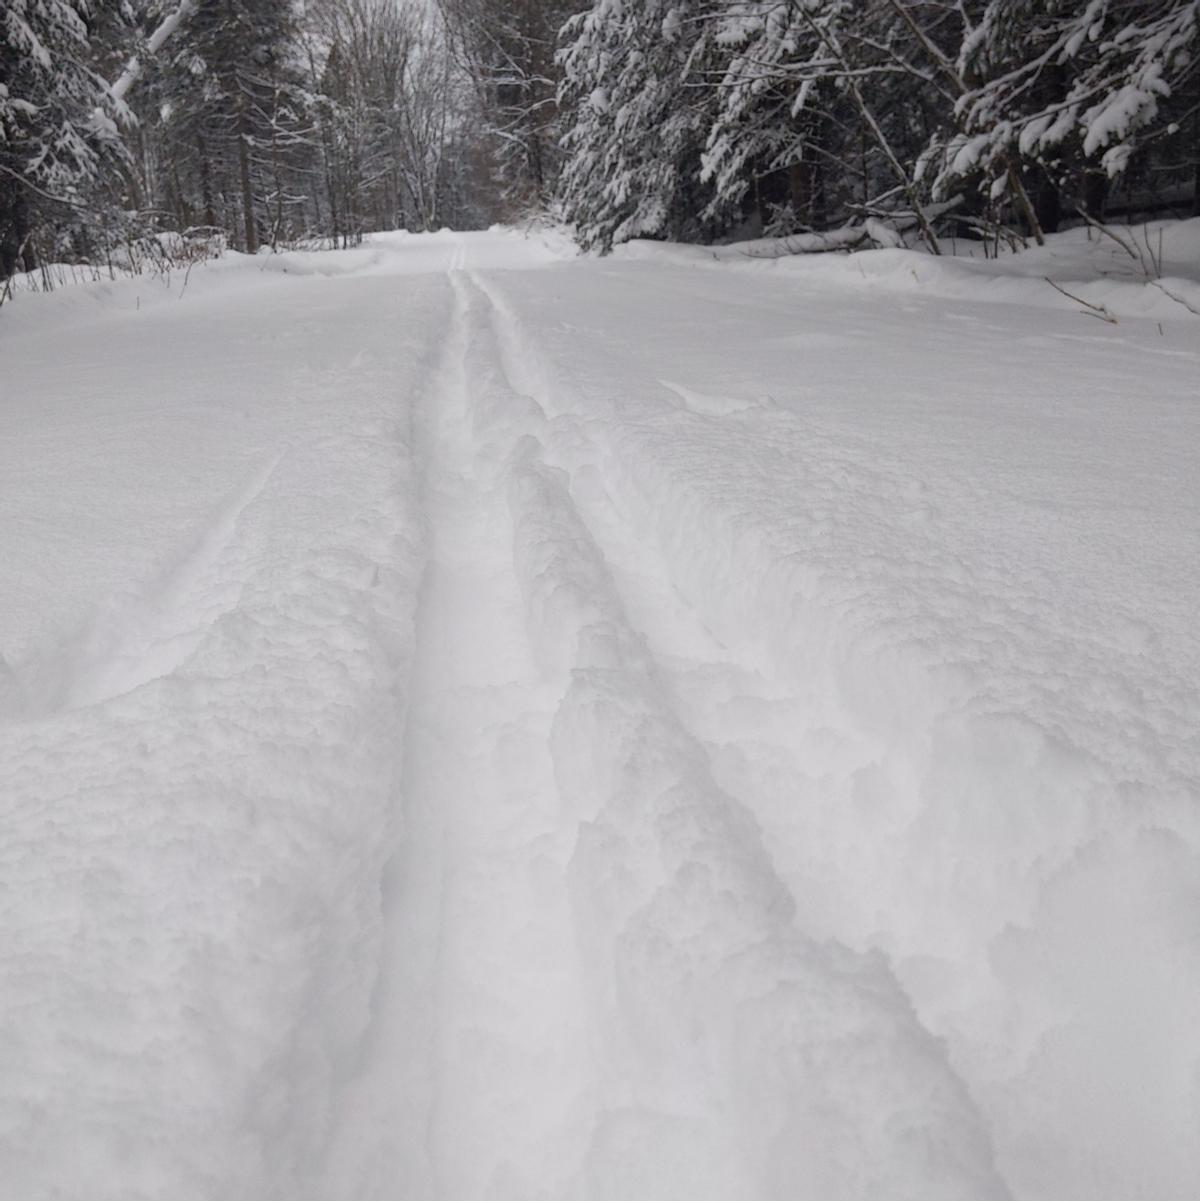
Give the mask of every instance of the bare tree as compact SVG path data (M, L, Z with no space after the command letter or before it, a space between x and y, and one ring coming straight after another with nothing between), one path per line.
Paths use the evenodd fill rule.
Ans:
M557 92L560 74L555 58L559 31L570 16L588 6L578 0L437 0L455 55L473 83L480 124L493 144L498 173L510 203L519 207L545 204L553 193L559 167Z

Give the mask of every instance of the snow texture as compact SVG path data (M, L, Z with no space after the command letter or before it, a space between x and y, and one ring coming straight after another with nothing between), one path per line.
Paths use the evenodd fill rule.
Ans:
M1119 247L1074 233L999 263L890 250L777 260L634 242L609 260L574 259L553 235L377 235L357 251L230 258L194 268L185 289L144 278L14 298L0 322L0 806L0 1198L106 1201L683 1201L1191 1201L1199 1174L1200 638L1199 341L1191 297L1200 223L1164 227L1161 281L1111 273Z

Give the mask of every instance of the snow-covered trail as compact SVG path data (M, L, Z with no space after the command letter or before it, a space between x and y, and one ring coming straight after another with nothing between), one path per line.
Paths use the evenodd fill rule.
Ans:
M341 1124L351 1142L346 1163L335 1160L327 1195L462 1197L571 1196L594 1068L586 998L566 887L566 866L574 848L577 820L557 790L549 746L557 690L540 673L528 635L513 559L514 528L506 497L521 427L539 416L509 388L492 347L487 303L462 270L462 248L451 257L452 314L432 386L417 412L423 506L429 528L429 552L416 615L410 718L405 734L401 809L404 837L388 876L388 936L378 1030L360 1109ZM385 1168L360 1181L353 1159L365 1117Z
M498 234L379 237L360 251L224 264L193 276L183 303L133 281L102 297L50 298L0 329L12 389L0 401L11 437L0 447L5 601L0 613L0 781L5 827L0 964L0 1197L462 1201L754 1201L759 1198L1184 1201L1197 1174L1196 906L1200 881L1197 504L1200 357L1187 324L1134 319L1099 330L1038 290L942 300L881 273L736 270L667 251L576 263L540 240ZM67 333L87 377L58 360Z

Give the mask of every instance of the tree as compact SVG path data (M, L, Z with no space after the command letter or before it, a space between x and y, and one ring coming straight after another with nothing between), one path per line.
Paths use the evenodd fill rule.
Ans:
M730 52L721 77L716 82L719 100L705 151L705 175L713 180L717 204L734 202L754 187L763 199L786 207L792 223L808 227L907 206L933 247L937 243L925 217L915 178L915 162L936 120L936 105L947 98L933 73L915 61L911 2L898 20L899 4L879 0L866 6L846 0L808 0L789 4L772 0L726 4L714 21L714 40ZM775 182L763 196L762 181Z
M1187 94L1200 69L1200 0L1087 0L988 0L964 35L954 68L963 85L955 108L956 128L935 142L933 159L938 169L933 188L944 195L975 175L997 196L1018 185L1020 172L1035 166L1042 182L1041 221L1053 229L1060 219L1062 193L1103 197L1103 188L1083 188L1085 178L1112 180L1127 172L1143 150L1170 140L1190 121L1195 131L1197 102Z
M272 225L271 206L284 203L284 167L279 158L292 146L292 132L300 122L296 92L297 79L293 49L297 29L291 0L199 0L185 24L184 35L165 80L166 134L178 150L187 145L195 154L176 155L176 173L189 158L196 171L206 217L236 230L241 247L253 254ZM240 220L235 224L230 219L235 204Z
M0 10L0 278L8 278L23 265L30 270L37 260L32 239L41 218L48 212L84 208L84 186L123 153L116 126L120 107L89 57L105 44L122 17L85 0L7 0Z
M492 145L500 186L509 205L515 209L544 206L554 194L560 164L557 90L560 76L555 54L558 32L569 17L587 6L584 0L436 0L454 51L468 78L474 83L478 118Z
M583 246L605 250L631 237L651 235L681 239L702 238L708 233L711 190L701 179L701 154L712 119L715 90L701 83L703 57L712 45L704 35L704 20L711 8L706 0L649 0L634 6L622 0L599 0L591 11L573 18L564 28L562 100L569 113L563 137L566 160L560 189L564 206Z

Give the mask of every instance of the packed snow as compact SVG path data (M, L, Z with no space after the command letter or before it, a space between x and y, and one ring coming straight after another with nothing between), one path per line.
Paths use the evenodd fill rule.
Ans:
M850 256L777 257L778 243L708 250L635 242L606 259L577 258L554 232L372 236L358 250L220 259L169 279L138 277L16 297L0 314L0 1198L33 1201L1192 1201L1200 1175L1200 335L1200 221L1145 232L1150 263L1085 230L998 260L884 249Z

